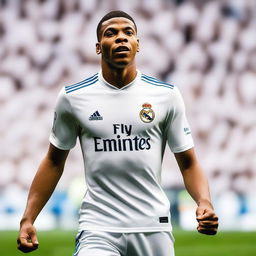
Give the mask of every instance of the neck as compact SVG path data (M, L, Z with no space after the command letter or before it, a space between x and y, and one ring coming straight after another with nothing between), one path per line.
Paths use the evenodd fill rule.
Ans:
M136 69L136 65L131 65L124 68L119 68L109 67L106 63L102 63L102 74L104 79L109 83L114 86L118 88L121 88L133 81L135 78L137 73Z

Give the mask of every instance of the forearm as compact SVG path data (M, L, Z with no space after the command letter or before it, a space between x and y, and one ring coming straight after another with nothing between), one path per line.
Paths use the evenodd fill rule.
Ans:
M26 208L23 216L21 222L22 223L26 221L33 223L40 212L52 194L62 174L64 166L62 165L57 165L52 161L49 158L45 157L41 163L35 176L30 188Z
M202 169L198 163L195 163L188 168L182 171L183 178L185 186L188 192L195 201L196 202L198 206L203 203L208 204L212 207L211 200L207 178Z
M175 154L176 159L183 177L184 183L187 190L193 199L194 199L198 206L203 203L209 205L212 209L209 187L206 175L204 173L197 159L194 149L193 148L184 152Z
M196 217L198 222L198 226L197 228L198 232L209 235L214 235L217 233L218 223L218 218L215 213L212 205L210 195L208 183L207 178L203 171L198 162L193 148L188 150L180 153L176 153L175 156L183 177L184 183L187 190L192 197L194 199L198 206L196 210Z

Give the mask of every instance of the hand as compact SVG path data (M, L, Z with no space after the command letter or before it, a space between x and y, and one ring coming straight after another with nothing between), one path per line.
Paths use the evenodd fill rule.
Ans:
M35 227L31 224L27 223L29 224L22 224L20 230L19 235L17 239L17 248L21 251L25 253L27 253L33 251L37 249L39 244L37 238L36 231Z
M208 235L214 235L217 233L218 225L218 218L212 208L208 206L198 206L196 213L198 224L197 228L198 232Z

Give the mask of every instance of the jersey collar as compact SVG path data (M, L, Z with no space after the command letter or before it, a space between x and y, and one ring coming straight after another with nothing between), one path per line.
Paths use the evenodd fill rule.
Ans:
M136 84L136 81L140 80L141 76L141 72L138 70L136 70L137 72L135 79L128 84L121 88L118 88L107 82L104 78L102 74L102 70L100 70L99 73L99 81L103 84L107 86L112 89L114 89L118 91L127 89L131 87L132 85Z

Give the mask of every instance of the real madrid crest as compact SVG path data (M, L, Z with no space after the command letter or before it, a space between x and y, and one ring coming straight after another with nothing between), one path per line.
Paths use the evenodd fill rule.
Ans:
M140 118L143 122L148 123L152 122L154 120L155 116L155 114L153 110L152 109L152 105L148 103L144 103L142 106L143 108L140 112Z

